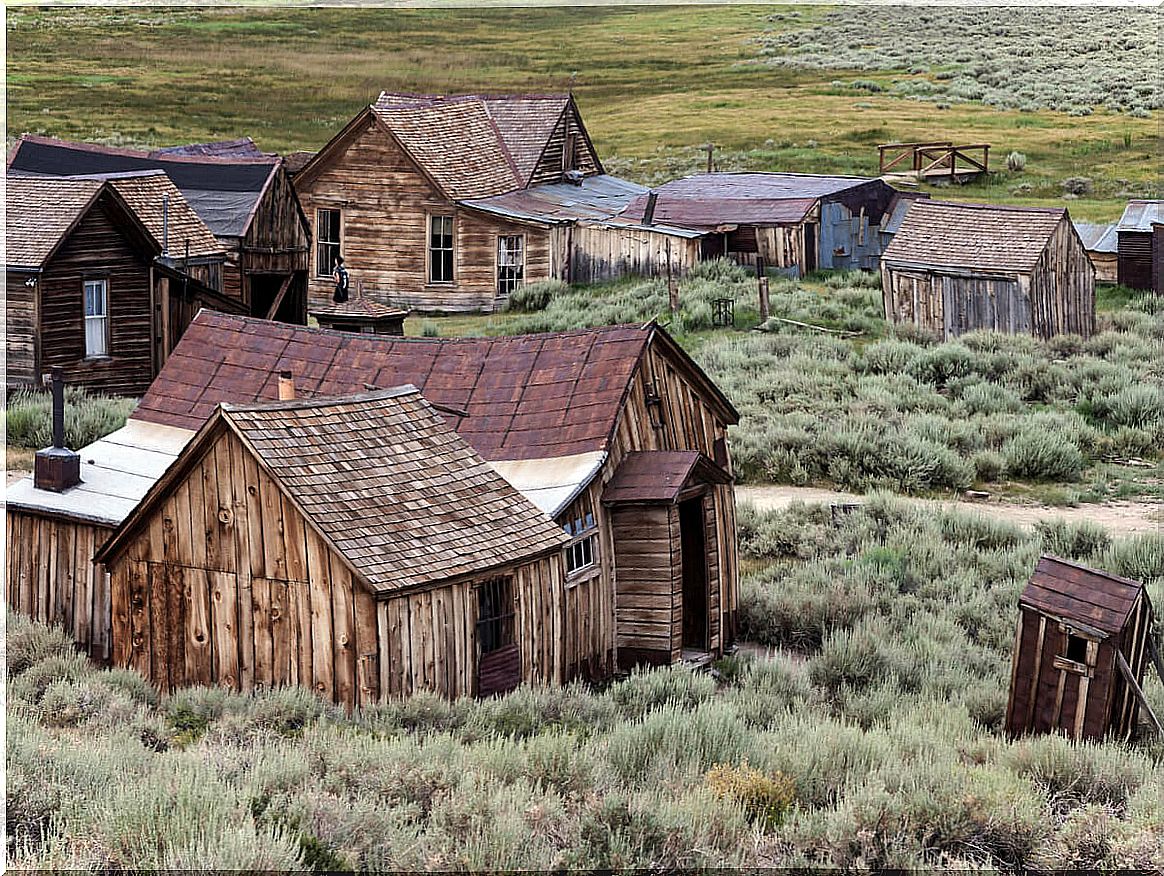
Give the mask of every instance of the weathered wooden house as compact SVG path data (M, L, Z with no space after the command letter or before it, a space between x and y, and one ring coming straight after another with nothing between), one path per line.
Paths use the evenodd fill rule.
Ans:
M881 260L882 286L886 318L895 323L910 323L945 340L978 329L1031 334L1045 338L1068 332L1089 337L1095 328L1094 269L1065 208L1016 207L917 200L910 206Z
M410 386L351 397L220 406L96 556L111 575L113 664L134 668L164 691L198 683L246 691L299 683L349 708L428 688L451 697L502 692L521 684L563 681L569 628L563 623L565 534L483 461Z
M227 144L206 144L149 152L116 148L23 135L9 156L9 170L27 173L70 176L163 170L228 252L221 292L242 301L250 314L300 324L306 323L308 257L311 246L311 229L280 158L258 152L249 141L231 141Z
M8 386L37 385L53 365L64 368L69 382L109 394L138 395L145 391L196 312L203 307L240 313L242 304L215 290L221 280L226 251L163 173L151 172L94 179L8 175L6 182L6 361ZM173 258L174 249L181 249L182 259Z
M884 243L879 227L888 219L900 194L881 179L786 173L705 173L671 181L635 197L619 215L627 221L661 224L699 232L699 259L728 257L747 265L761 260L765 266L797 277L817 269L855 269L876 270Z
M202 312L124 428L81 452L81 484L62 494L37 490L29 479L8 488L8 532L34 545L55 545L75 561L67 567L84 580L88 620L78 620L54 593L56 585L36 547L9 557L9 603L42 619L63 621L96 654L107 640L109 593L104 569L89 566L92 543L122 523L160 475L222 403L245 404L279 398L280 373L291 372L299 398L322 399L412 383L489 465L568 535L562 622L569 631L537 630L535 636L565 636L564 677L603 677L620 664L676 662L686 657L721 654L735 639L738 597L734 494L726 431L739 418L730 403L664 330L653 324L512 337L448 339L402 338L312 329ZM103 636L97 646L84 637Z
M1123 214L1116 227L1118 255L1117 279L1120 284L1133 289L1158 291L1164 288L1161 277L1162 267L1159 258L1153 256L1153 224L1164 223L1164 201L1152 200L1133 200L1128 203Z
M1116 230L1116 223L1100 224L1075 221L1073 223L1082 243L1095 270L1096 283L1118 283L1118 238Z
M1126 741L1134 731L1140 706L1160 730L1142 691L1145 668L1155 650L1151 639L1153 614L1146 589L1142 584L1050 556L1043 556L1020 598L1006 727L1011 736L1033 733L1062 733L1073 739L1101 739L1107 736Z
M369 296L387 304L431 311L491 310L520 284L553 278L570 281L600 279L628 273L664 274L682 269L694 262L693 232L627 221L616 216L643 187L605 175L573 98L568 94L500 96L480 95L433 96L383 93L309 160L294 176L295 187L316 228L310 290L313 301L322 302L332 293L331 268L339 254Z

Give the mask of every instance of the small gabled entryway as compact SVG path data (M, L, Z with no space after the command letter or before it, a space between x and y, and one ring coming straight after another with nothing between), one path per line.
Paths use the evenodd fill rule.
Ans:
M697 451L646 451L629 453L604 489L603 502L608 507L614 551L615 605L615 634L619 665L625 668L638 664L667 665L721 650L721 584L717 558L715 507L711 496L713 485L731 482L731 476Z

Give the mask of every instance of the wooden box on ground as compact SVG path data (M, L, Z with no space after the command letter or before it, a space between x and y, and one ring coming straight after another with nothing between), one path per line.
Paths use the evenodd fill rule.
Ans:
M1138 708L1142 705L1154 721L1140 688L1150 653L1152 608L1144 585L1050 556L1042 556L1020 599L1006 727L1012 737L1028 733L1062 733L1073 739L1130 738L1135 728Z

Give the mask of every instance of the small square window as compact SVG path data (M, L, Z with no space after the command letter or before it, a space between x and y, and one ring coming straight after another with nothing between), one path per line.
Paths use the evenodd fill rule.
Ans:
M1082 664L1087 664L1088 643L1086 639L1074 635L1068 634L1065 658L1070 661Z

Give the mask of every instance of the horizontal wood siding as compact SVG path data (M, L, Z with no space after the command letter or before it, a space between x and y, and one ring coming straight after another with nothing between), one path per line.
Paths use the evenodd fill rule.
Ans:
M1117 235L1118 264L1117 268L1118 282L1122 285L1135 289L1146 290L1152 288L1152 233L1146 232L1119 231Z
M145 392L153 376L150 270L152 255L136 250L104 203L97 203L70 234L45 269L40 279L41 370L60 365L68 383L112 394L137 396ZM85 359L83 281L104 279L108 282L109 358Z
M567 134L571 134L574 148L571 167L588 175L599 172L598 159L584 137L578 115L572 106L568 106L548 140L546 146L538 163L531 174L529 185L536 185L560 182L566 165L565 147Z
M6 286L6 380L9 385L31 384L38 382L38 329L39 325L37 275L8 271ZM31 278L33 285L26 285Z
M681 637L681 595L682 583L681 558L676 555L678 521L674 506L626 506L613 509L610 516L614 539L614 562L617 578L615 601L616 641L622 663L626 654L633 655L633 662L646 661L665 664L677 659L676 641Z
M7 544L6 567L6 599L12 609L46 624L60 624L93 659L105 663L111 659L110 590L109 578L103 566L92 562L93 554L112 532L111 528L29 513L10 507L6 511Z

